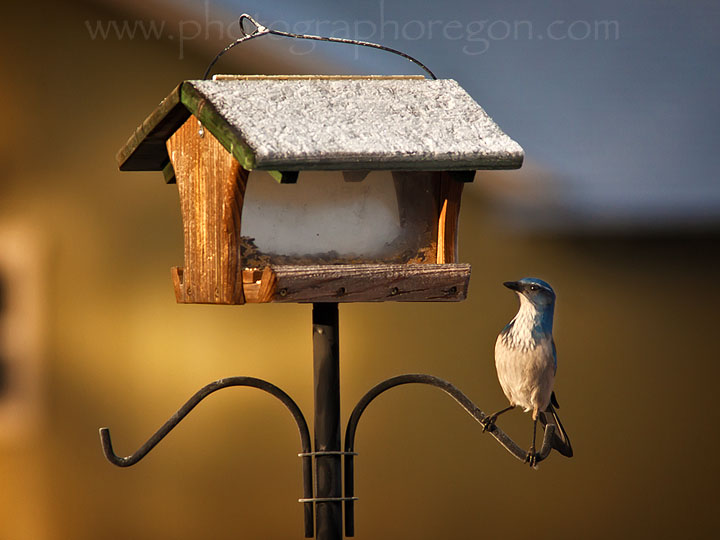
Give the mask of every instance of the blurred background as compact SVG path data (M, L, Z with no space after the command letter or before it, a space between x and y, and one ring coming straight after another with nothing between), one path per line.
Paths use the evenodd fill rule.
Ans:
M227 390L210 398L141 463L131 469L115 469L102 456L96 429L109 425L118 454L130 454L200 386L227 375L264 377L287 391L311 418L312 394L310 305L224 307L175 304L169 269L182 263L182 231L177 193L158 173L118 173L114 155L140 122L181 80L200 77L215 52L237 36L237 16L245 11L278 29L378 41L419 58L442 78L455 78L526 151L526 163L520 171L481 173L466 190L461 214L460 260L474 265L469 297L463 304L361 304L340 306L343 418L366 390L382 379L406 372L426 372L452 381L488 413L507 404L495 376L492 353L496 334L515 313L518 301L500 283L530 275L546 278L558 292L555 336L560 357L556 391L576 455L571 461L556 454L534 472L511 457L448 397L431 388L402 387L379 398L366 412L356 438L357 538L704 538L712 536L718 499L715 449L720 445L716 400L720 363L717 347L720 253L719 105L720 7L712 1L455 1L289 2L91 0L58 2L35 0L7 4L0 22L0 97L4 122L0 138L0 540L246 538L301 538L299 441L290 415L271 398L250 389ZM217 64L220 73L418 73L413 65L378 51L262 38L234 50ZM515 412L502 417L499 425L523 446L530 441L530 416Z

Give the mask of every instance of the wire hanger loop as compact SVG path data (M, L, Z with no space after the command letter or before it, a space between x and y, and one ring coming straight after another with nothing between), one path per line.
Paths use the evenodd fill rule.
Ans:
M240 44L255 38L271 34L284 37L349 44L368 47L377 49L392 53L402 57L412 62L424 70L431 79L436 80L437 78L431 70L421 62L413 57L399 50L371 42L343 38L320 36L308 34L299 34L271 29L261 24L248 14L244 13L239 18L238 22L241 30L241 37L231 43L218 53L211 62L203 75L203 79L207 79L212 69L220 58L231 49Z

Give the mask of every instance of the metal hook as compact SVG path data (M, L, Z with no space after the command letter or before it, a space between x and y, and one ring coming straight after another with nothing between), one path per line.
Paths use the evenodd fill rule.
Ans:
M436 80L437 78L431 70L421 62L413 57L403 52L396 49L371 42L342 38L319 36L307 34L297 34L268 28L258 22L248 14L244 13L239 18L239 23L242 36L219 52L211 62L203 75L203 79L207 79L212 69L219 59L227 52L234 47L239 44L261 36L271 34L284 37L341 43L363 46L377 49L392 53L402 57L414 63L422 69L429 75L431 79ZM244 24L246 21L255 26L255 30L248 33L245 29Z
M350 537L354 536L354 441L358 422L363 412L374 399L387 390L397 386L413 383L425 384L439 388L452 397L478 422L482 423L487 417L468 397L455 386L448 382L435 376L423 374L405 374L388 379L378 384L366 393L355 407L348 421L345 433L345 447L344 469L345 489L344 493L345 501L345 536ZM527 452L517 444L506 434L496 426L488 432L509 452L518 459L525 462L528 456ZM536 463L539 463L548 457L552 449L552 442L555 429L554 424L546 424L542 446L537 455Z
M113 449L109 428L105 427L100 429L100 435L103 451L106 459L116 466L125 467L134 465L152 450L186 415L206 397L212 393L223 388L234 386L245 386L257 388L266 392L279 399L289 410L296 422L300 435L303 454L310 454L312 451L310 433L305 419L300 409L290 396L276 386L264 380L251 377L229 377L210 383L197 392L161 427L132 455L125 457L117 456ZM305 534L306 538L312 538L314 534L312 464L312 455L306 455L302 457L303 463L303 494L304 506Z
M134 453L126 457L117 456L114 451L109 429L105 426L99 430L103 451L107 460L119 467L133 466L144 457L196 406L206 397L217 390L232 386L246 386L258 388L278 398L289 410L296 422L301 437L303 469L303 498L298 500L304 504L305 536L312 539L314 532L313 502L326 502L331 500L314 498L312 470L312 458L318 455L330 454L332 452L313 452L307 423L299 407L283 390L264 380L251 377L229 377L209 384L198 391ZM362 397L353 410L346 427L344 452L335 452L344 456L344 472L345 488L344 497L331 499L345 502L345 536L354 536L354 485L354 441L359 419L369 404L382 393L394 387L412 383L425 384L439 388L452 397L477 421L482 423L487 417L468 397L452 384L435 376L420 374L406 374L387 379L371 389ZM497 426L488 432L509 452L521 461L526 461L528 454ZM537 455L536 463L546 460L552 449L555 428L554 424L546 424L542 446Z

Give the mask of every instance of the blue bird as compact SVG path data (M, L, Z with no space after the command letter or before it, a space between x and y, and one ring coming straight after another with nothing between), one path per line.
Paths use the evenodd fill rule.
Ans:
M503 328L497 339L495 349L495 363L499 381L503 391L510 402L510 406L486 418L484 422L484 429L491 429L499 415L519 406L526 412L532 411L533 427L532 443L526 459L533 467L537 462L535 446L537 421L545 425L550 423L556 426L552 447L565 456L572 457L573 453L570 441L554 409L559 407L553 389L557 363L556 350L552 334L555 300L556 296L551 286L544 281L536 278L524 278L518 281L505 282L503 285L516 292L520 301L520 307L515 317Z

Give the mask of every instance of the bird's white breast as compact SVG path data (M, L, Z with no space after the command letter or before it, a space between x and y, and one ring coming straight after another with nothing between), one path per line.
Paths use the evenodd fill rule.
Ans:
M495 360L499 381L504 392L511 404L521 406L527 411L544 411L549 404L553 386L555 370L555 360L551 334L538 334L534 332L537 313L532 306L521 304L521 308L508 330L499 335L495 347Z

